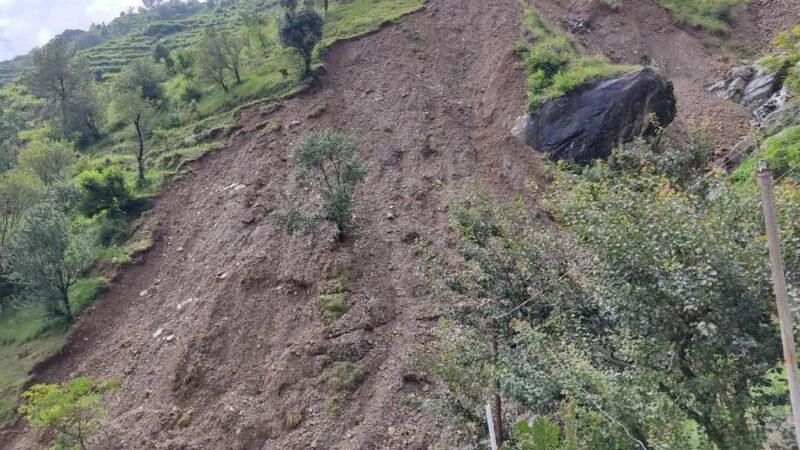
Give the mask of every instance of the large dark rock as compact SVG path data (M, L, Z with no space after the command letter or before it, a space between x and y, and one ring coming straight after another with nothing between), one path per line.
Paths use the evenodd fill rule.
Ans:
M653 123L654 118L660 126L665 126L672 122L676 113L676 104L672 83L649 68L643 68L616 77L597 81L570 92L559 98L544 104L532 115L525 117L515 128L515 132L530 146L555 158L586 162L592 159L608 157L614 147L633 140L638 137L655 133L657 128Z

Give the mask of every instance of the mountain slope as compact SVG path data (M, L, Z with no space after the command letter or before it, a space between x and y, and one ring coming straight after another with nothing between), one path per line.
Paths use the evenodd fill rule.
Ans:
M444 248L452 245L444 206L447 191L465 192L472 187L484 187L503 199L521 196L532 207L536 202L534 185L544 185L541 163L533 151L512 140L506 128L525 108L523 72L510 50L520 36L521 8L508 0L432 0L426 9L365 38L336 45L328 51L325 74L313 89L283 103L276 111L257 106L244 110L226 150L206 156L161 195L141 227L155 232L155 245L138 264L129 266L75 328L66 351L37 370L37 381L54 381L81 374L122 380L122 387L110 398L106 434L129 448L425 448L441 439L441 423L408 399L410 394L435 390L413 370L416 347L432 344L439 301L428 292L412 241L418 236ZM307 185L295 182L290 148L306 132L337 127L357 136L369 173L356 201L354 234L346 244L334 244L332 229L324 228L312 237L286 235L265 212L317 202ZM677 132L684 132L711 107L722 121L717 136L724 140L747 130L747 113L702 93L704 78L724 69L690 34L674 28L667 16L655 16L667 37L647 40L650 30L635 26L624 37L611 32L623 25L601 20L585 41L586 46L607 52L629 43L646 42L653 59L675 78L681 111ZM347 281L349 311L330 327L323 323L317 298L337 278ZM36 437L20 422L0 439L9 448L31 448ZM570 11L555 0L534 0L553 22L569 17ZM631 15L651 7L647 0L631 1ZM680 64L670 58L688 53L686 62ZM178 427L178 418L190 417L188 427ZM620 59L635 59L633 51Z

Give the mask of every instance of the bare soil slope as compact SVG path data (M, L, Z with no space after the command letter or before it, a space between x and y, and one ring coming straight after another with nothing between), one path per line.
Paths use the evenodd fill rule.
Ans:
M126 448L368 449L385 448L426 448L439 440L440 426L429 413L408 403L408 395L430 390L412 368L415 349L432 341L438 301L429 295L411 242L419 236L443 247L453 246L443 205L448 188L458 193L480 185L502 198L521 196L533 203L531 184L543 185L540 161L536 155L510 137L506 126L524 110L524 72L509 51L521 32L521 12L517 2L505 0L432 0L426 9L363 39L336 45L327 56L327 70L313 90L286 102L275 112L255 106L243 112L228 149L203 158L162 194L142 226L155 231L155 245L138 264L129 266L74 329L67 350L37 371L36 379L50 382L77 375L119 379L123 386L111 397L105 434ZM370 175L358 194L354 235L344 244L334 243L330 226L311 236L287 236L265 213L277 209L315 204L314 187L294 181L290 147L306 132L337 127L358 137ZM589 47L630 62L640 47L676 81L683 125L715 111L735 123L723 131L738 134L748 122L743 112L704 95L699 88L707 74L722 69L698 43L654 10L655 22L632 23L634 12L602 16L584 42ZM322 322L317 297L335 277L348 281L350 311L329 327ZM37 437L20 422L0 438L1 448L32 448ZM558 1L533 0L554 21L566 20L572 12ZM647 0L631 0L632 7L648 11Z

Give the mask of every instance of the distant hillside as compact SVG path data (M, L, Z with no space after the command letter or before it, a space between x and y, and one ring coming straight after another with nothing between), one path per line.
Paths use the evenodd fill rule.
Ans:
M190 46L206 26L230 28L240 25L240 18L243 14L268 10L278 5L276 0L231 0L212 2L198 2L173 0L150 10L141 9L128 13L124 12L108 24L96 24L91 26L89 31L79 30L67 30L53 39L64 39L73 44L80 50L79 54L87 58L89 68L100 76L119 71L123 65L133 59L149 55L154 45L161 43L172 50ZM33 50L27 54L0 63L0 86L17 78L32 65Z

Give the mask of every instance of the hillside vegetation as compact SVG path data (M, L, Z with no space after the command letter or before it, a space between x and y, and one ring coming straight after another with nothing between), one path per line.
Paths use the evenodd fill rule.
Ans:
M768 158L773 174L791 301L797 303L800 264L800 127L792 124L770 136L757 134L755 152L730 171L724 150L684 115L664 129L649 120L646 137L616 139L612 156L583 163L547 160L511 136L507 124L551 101L571 101L600 81L628 71L651 60L645 52L594 54L526 2L492 0L352 0L235 0L204 2L147 0L142 8L84 32L70 31L9 66L0 93L0 420L12 432L0 435L0 446L70 448L486 448L493 433L504 450L653 449L749 449L792 445L786 384L755 166L758 158ZM678 23L724 35L745 0L661 1ZM794 99L798 93L800 27L779 36L773 54L761 60ZM667 98L695 112L725 100L707 94L693 64L675 64ZM661 14L661 24L679 45L694 38L649 1L636 6ZM34 373L36 384L22 392L34 366L61 351ZM712 58L710 50L690 48L693 57ZM424 7L401 24L371 33ZM598 32L588 37L629 42ZM626 8L625 0L602 2ZM554 0L547 12L564 7Z

